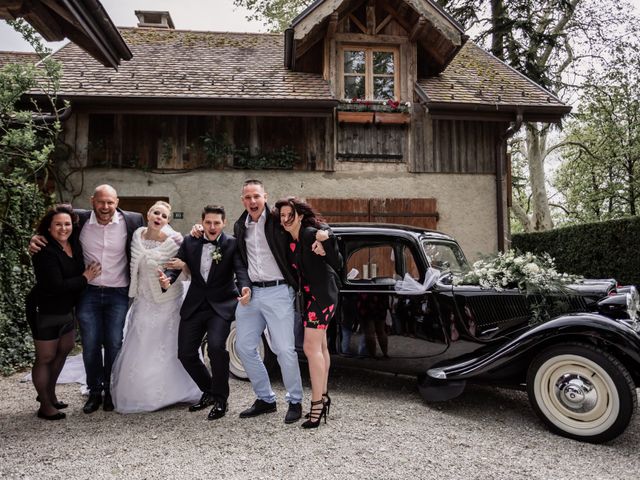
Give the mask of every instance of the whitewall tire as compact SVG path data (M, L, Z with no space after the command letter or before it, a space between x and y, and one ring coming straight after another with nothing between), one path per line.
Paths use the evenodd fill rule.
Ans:
M624 365L609 353L589 345L571 343L552 347L544 351L535 358L529 368L527 378L527 388L529 399L534 410L550 429L566 437L594 443L601 443L615 438L626 429L636 408L637 398L634 382Z

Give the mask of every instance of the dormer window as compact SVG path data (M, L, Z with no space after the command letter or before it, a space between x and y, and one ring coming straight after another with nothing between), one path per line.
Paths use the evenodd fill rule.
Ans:
M390 99L395 100L399 99L397 72L397 65L398 49L390 47L377 47L345 46L342 48L343 68L342 98L347 99L386 100Z

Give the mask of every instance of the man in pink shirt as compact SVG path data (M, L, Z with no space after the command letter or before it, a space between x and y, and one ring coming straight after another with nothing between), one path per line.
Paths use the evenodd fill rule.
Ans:
M86 372L87 384L90 391L89 398L83 408L84 413L91 413L97 410L102 403L105 411L112 411L114 407L110 393L110 381L112 365L122 344L124 324L128 307L128 297L130 246L133 232L143 225L143 216L139 213L123 211L117 208L118 204L117 192L111 185L97 186L91 198L92 210L74 210L79 216L80 243L82 247L85 264L98 263L102 268L102 273L90 282L75 310L80 327L83 350L83 359ZM44 243L42 237L34 236L30 243L30 251L34 254Z

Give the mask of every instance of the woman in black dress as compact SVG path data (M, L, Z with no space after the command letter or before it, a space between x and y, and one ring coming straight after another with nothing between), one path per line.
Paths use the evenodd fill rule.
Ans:
M74 224L77 218L69 205L56 205L43 216L37 229L37 233L46 237L48 244L32 257L36 283L28 295L26 304L27 318L31 327L34 340L36 357L32 372L32 379L37 392L40 405L37 416L47 420L59 420L65 418L65 413L58 411L69 406L56 398L55 386L68 354L75 344L75 322L73 311L81 293L85 288L88 282L100 274L100 265L94 263L85 269L82 253L78 239L78 235L74 233Z
M308 361L312 392L311 399L311 408L307 421L302 424L302 428L317 428L322 418L326 416L330 403L327 386L330 363L326 334L328 326L336 311L339 291L336 270L340 269L340 257L334 237L325 228L324 221L311 206L294 197L276 202L275 209L282 226L290 234L290 243L287 251L290 264L298 274L300 294L303 300L300 314L305 328L304 341L304 351ZM322 256L315 253L312 248L315 241L322 242L326 255Z

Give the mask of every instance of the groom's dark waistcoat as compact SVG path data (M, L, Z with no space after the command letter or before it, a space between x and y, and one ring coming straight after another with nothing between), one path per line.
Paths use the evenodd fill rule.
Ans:
M211 268L207 279L203 278L200 271L202 252L204 243L202 239L186 235L176 257L185 262L191 271L191 282L180 311L181 319L187 319L206 301L217 314L225 318L231 319L235 310L239 293L238 288L251 286L247 270L239 253L237 239L222 232L218 239L218 246L222 258L217 262L211 258ZM175 270L170 270L166 273L173 283L181 271Z

